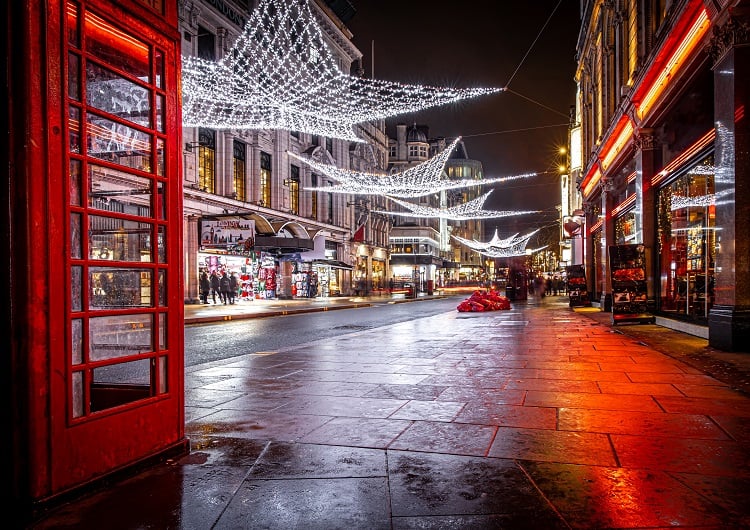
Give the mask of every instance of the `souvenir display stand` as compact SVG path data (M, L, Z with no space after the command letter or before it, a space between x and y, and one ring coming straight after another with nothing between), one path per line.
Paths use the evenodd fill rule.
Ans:
M583 265L571 265L566 267L567 287L569 298L569 307L591 306L591 302L589 298L585 273L585 269Z
M647 293L645 247L639 244L631 244L627 245L609 246L609 256L612 291L612 321L613 325L623 322L655 323L655 317L647 311Z

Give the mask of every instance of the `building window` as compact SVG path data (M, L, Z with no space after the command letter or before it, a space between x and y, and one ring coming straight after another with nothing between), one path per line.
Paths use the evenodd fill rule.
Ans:
M233 144L233 172L234 198L243 202L247 200L246 191L246 147L244 143L235 140Z
M259 184L260 194L260 200L259 202L261 206L270 207L271 205L271 186L272 164L272 159L270 154L261 151L260 158L260 180Z
M317 220L318 218L318 191L311 191L311 209L310 218ZM315 174L311 174L311 187L316 188L318 185L318 176Z
M627 20L627 35L625 40L627 48L627 62L625 80L630 85L633 81L633 77L638 65L638 50L637 17L637 7L636 0L627 0L626 6Z
M290 170L289 188L290 198L290 212L298 216L299 212L299 186L300 180L299 167L295 165L291 165Z
M334 216L334 210L333 193L327 193L327 221L329 224L333 224ZM332 182L329 181L328 185L331 186Z
M330 138L326 138L325 143L326 141L326 149L329 153L333 154L333 140Z
M395 146L391 146L389 149L389 157L395 159L397 155L397 147Z
M197 54L199 58L211 61L215 60L215 56L216 44L215 46L216 37L214 34L204 27L200 26L198 28L198 35Z
M199 128L198 170L199 178L199 187L204 191L215 193L215 131L209 129Z

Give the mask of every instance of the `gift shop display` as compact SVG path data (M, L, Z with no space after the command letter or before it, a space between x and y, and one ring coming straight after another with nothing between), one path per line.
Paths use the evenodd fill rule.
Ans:
M609 246L610 269L612 289L612 319L613 325L622 322L655 323L655 317L647 311L647 292L645 246L638 244Z
M569 299L569 307L591 306L587 289L587 285L584 265L571 265L566 267L567 288Z

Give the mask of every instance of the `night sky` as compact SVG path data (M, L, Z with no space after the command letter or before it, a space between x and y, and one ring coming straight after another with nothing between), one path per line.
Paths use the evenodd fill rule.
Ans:
M580 24L578 0L472 0L450 3L431 0L349 0L358 12L346 23L353 34L353 41L364 55L365 76L371 77L373 66L375 77L389 81L440 86L469 87L475 86L508 87L509 91L481 97L427 111L400 116L387 121L389 135L394 136L395 123L417 123L429 126L430 137L463 137L470 158L481 161L487 178L530 172L551 172L525 181L517 181L498 187L486 204L487 209L544 209L544 216L490 220L485 222L491 233L497 223L500 233L537 227L547 219L555 219L558 215L554 205L559 204L558 147L566 144L570 108L575 102L575 50ZM516 219L518 226L509 227L508 219Z

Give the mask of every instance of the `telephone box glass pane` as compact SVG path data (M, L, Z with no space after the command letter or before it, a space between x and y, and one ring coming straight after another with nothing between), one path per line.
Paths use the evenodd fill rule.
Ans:
M92 380L90 388L90 395L91 411L95 412L147 398L152 395L152 375L150 358L120 363L96 368L92 370Z
M89 360L94 361L99 361L123 357L135 354L153 351L153 344L152 315L119 315L115 316L95 317L90 319L89 334Z
M90 260L107 260L141 262L151 262L151 224L110 217L90 215L89 220L89 238Z
M88 112L87 117L87 143L89 156L146 172L150 171L150 164L152 136L122 124Z
M89 283L91 290L89 301L89 309L94 310L99 309L103 310L123 308L146 307L152 307L151 287L152 283L152 271L147 269L134 269L103 267L90 267L89 272Z
M91 106L144 127L151 127L151 117L150 90L126 78L111 70L97 64L89 60L86 64L86 103Z
M71 257L75 259L80 259L82 256L81 224L81 215L73 212L70 216L70 242L71 250L70 248Z
M151 217L151 206L152 182L149 178L139 177L123 171L94 164L90 164L88 174L89 182L88 203L90 207L102 210L146 217Z
M70 288L71 302L71 311L78 312L82 311L83 305L82 296L83 290L82 281L83 279L82 266L71 266L71 284Z
M149 49L147 45L132 36L121 31L116 27L109 24L100 18L87 11L86 15L85 32L87 51L109 65L123 72L146 82L150 81Z

